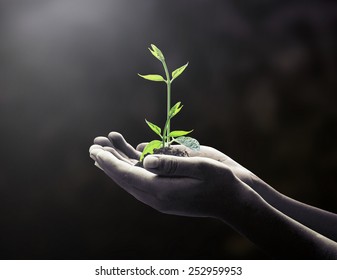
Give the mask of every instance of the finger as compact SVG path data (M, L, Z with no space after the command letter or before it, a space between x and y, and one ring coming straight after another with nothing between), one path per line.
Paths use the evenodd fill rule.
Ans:
M112 143L110 141L107 137L99 136L94 139L94 144L96 144L102 146L111 146L112 148Z
M143 151L145 147L148 143L149 142L143 142L145 143L141 143L137 145L136 150L140 152L144 152Z
M94 149L102 149L102 146L96 144L92 144L94 145L91 145L89 149L89 153L92 153L90 152Z
M102 147L98 145L93 145L90 149L90 156L93 160L97 161L97 154L100 152L104 151L103 147Z
M89 148L90 157L94 160L96 161L96 157L98 153L104 150L108 151L118 158L119 159L131 164L135 164L135 162L131 161L128 157L123 154L119 153L116 149L110 146L105 146L103 147L99 145L95 144ZM103 141L99 141L103 143L105 142Z
M182 157L163 155L150 155L145 158L143 164L144 168L149 171L156 174L163 176L172 177L186 177L199 179L202 178L202 173L203 175L202 169L203 163L208 160L196 157L191 158L189 157Z
M109 152L113 154L116 158L130 164L134 164L133 165L137 162L138 162L137 160L133 160L128 157L123 155L114 148L106 146L102 148L104 149L104 150Z
M123 136L120 133L116 132L110 132L108 136L108 137L115 148L120 150L129 157L134 159L138 159L139 160L141 153L133 148L129 143L127 143Z
M123 188L132 194L136 190L147 193L153 189L152 185L157 176L154 174L142 168L134 166L123 161L117 159L114 155L109 152L105 151L101 151L97 153L96 157L98 164L102 167L109 177L110 177Z
M100 169L104 171L101 166L97 163L96 158L97 153L100 153L98 152L103 151L103 147L99 145L96 144L92 145L89 149L90 157L95 161L94 165Z

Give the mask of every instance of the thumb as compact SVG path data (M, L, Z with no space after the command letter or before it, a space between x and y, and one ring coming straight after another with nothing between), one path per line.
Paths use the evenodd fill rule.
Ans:
M162 176L173 177L184 177L197 178L201 178L201 170L202 158L193 157L183 157L164 155L147 155L144 160L143 165L145 169L151 172Z

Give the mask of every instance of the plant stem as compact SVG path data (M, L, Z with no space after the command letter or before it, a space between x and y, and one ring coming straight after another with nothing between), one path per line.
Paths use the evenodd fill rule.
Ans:
M167 139L165 143L165 141L167 134L168 125L170 121L170 117L168 117L165 123L164 129L163 132L163 147L167 146L168 148L169 146L173 141L167 141ZM165 144L166 142L166 146Z
M163 146L170 146L170 136L169 138L170 131L170 127L169 112L171 108L171 82L169 73L165 60L162 61L166 76L167 90L167 120L165 126L166 131L166 135L163 135Z

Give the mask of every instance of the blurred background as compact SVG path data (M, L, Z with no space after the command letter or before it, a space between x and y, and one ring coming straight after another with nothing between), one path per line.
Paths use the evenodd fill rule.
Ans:
M147 48L152 42L162 49L172 70L190 61L189 67L173 86L173 102L181 101L185 105L181 114L174 119L172 126L178 129L194 129L193 136L203 144L219 149L255 173L279 191L298 200L337 213L337 108L337 4L332 1L270 1L176 0L166 1L142 0L0 0L0 118L1 152L0 175L0 259L269 259L268 255L219 220L181 217L162 214L139 202L122 190L94 165L87 151L97 135L105 136L111 131L119 131L133 145L153 139L153 135L144 122L145 118L162 125L165 118L165 85L142 80L135 74L162 73L161 63L153 58Z

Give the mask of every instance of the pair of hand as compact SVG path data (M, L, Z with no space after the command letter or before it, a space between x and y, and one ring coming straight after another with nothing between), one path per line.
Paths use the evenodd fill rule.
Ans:
M200 151L193 151L179 145L173 146L175 149L188 150L189 157L180 157L164 155L148 155L143 162L144 169L135 165L138 161L145 144L141 144L135 149L125 141L122 135L116 132L112 132L106 137L95 137L94 144L90 148L90 156L95 161L95 165L101 169L121 187L140 201L152 207L160 212L187 216L214 217L228 221L237 215L237 211L241 211L250 196L257 195L251 187L257 177L249 171L224 154L213 148L201 145Z
M124 189L140 201L164 213L189 216L210 217L219 218L248 238L259 247L277 257L296 258L337 259L337 240L337 215L297 201L279 193L249 171L222 153L210 147L202 146L199 152L188 150L189 157L180 157L164 155L148 155L143 162L144 169L135 165L138 161L145 144L141 144L135 149L125 141L119 133L111 132L108 137L97 137L90 149L90 156L95 160L95 164ZM172 146L176 149L187 150L181 146Z

